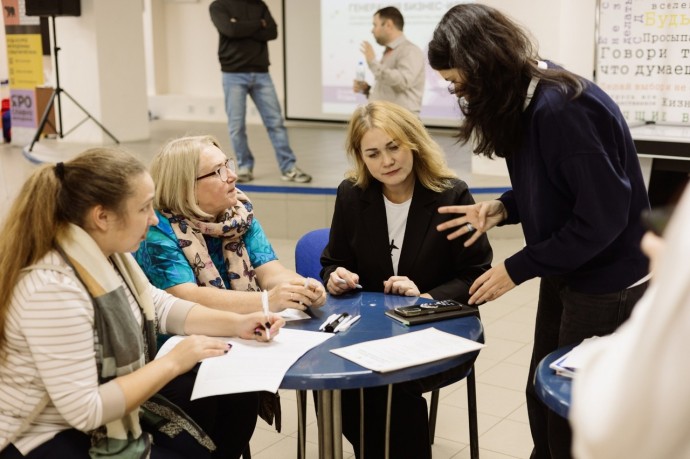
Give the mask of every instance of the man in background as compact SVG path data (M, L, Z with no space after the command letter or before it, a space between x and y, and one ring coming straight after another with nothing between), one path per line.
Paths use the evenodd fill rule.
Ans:
M377 61L372 45L367 41L362 42L360 49L375 79L375 83L373 87L361 80L355 80L353 88L354 92L366 94L370 101L383 100L395 103L419 115L421 108L425 82L424 55L421 49L406 39L403 33L404 20L400 11L394 7L386 7L379 10L374 14L372 33L377 43L385 48L381 62Z
M221 66L229 133L237 161L238 182L248 182L253 180L254 157L249 147L246 132L246 104L247 94L251 97L260 114L274 149L283 180L304 183L311 181L312 177L296 167L296 158L289 144L288 138L275 88L268 70L269 65L268 42L277 38L277 25L265 3L260 0L214 0L209 7L211 19L219 33L218 55Z

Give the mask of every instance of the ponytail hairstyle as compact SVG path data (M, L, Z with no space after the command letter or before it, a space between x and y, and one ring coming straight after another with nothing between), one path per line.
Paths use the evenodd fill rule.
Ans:
M532 78L536 77L546 84L553 84L573 99L581 94L587 81L563 69L539 69L536 64L539 56L527 32L498 10L482 4L459 4L449 10L436 27L428 47L428 58L431 67L436 70L457 69L463 82L457 89L464 97L458 101L461 110L465 117L459 129L458 138L463 144L473 139L475 143L474 153L488 156L509 157L521 144L523 128L522 123L523 106L528 86Z
M22 269L35 263L57 246L56 242L70 223L82 227L88 211L98 204L123 216L126 199L131 196L133 179L147 170L142 162L129 153L113 148L93 148L82 153L69 161L52 165L44 165L34 171L24 184L10 209L0 232L0 350L6 342L5 325L12 295Z

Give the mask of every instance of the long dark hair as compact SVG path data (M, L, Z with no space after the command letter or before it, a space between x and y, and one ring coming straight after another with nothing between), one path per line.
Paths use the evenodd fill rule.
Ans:
M474 135L475 147L474 152L491 158L494 154L500 157L509 157L522 140L521 118L526 92L531 79L536 76L544 82L556 85L564 92L574 98L580 95L586 83L583 79L563 69L540 69L535 65L539 57L526 31L496 9L480 4L459 4L450 9L443 17L435 29L433 37L428 46L428 58L431 67L436 70L457 69L464 81L459 90L466 100L458 102L465 118L459 129L458 137L464 144Z

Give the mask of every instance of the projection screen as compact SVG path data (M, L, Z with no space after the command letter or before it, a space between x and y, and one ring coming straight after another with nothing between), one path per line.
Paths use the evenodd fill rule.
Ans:
M384 48L376 43L371 33L373 15L379 9L386 6L395 6L400 9L405 20L404 33L407 38L421 48L426 56L426 49L435 27L445 12L459 1L429 1L407 2L341 0L302 0L298 1L284 1L285 71L285 101L287 118L295 120L346 121L356 106L366 102L365 96L352 92L352 86L358 62L364 60L359 48L363 40L371 42L380 60ZM421 116L427 126L457 126L460 113L456 99L447 92L448 83L426 64L426 83ZM367 82L373 85L375 80L367 68Z

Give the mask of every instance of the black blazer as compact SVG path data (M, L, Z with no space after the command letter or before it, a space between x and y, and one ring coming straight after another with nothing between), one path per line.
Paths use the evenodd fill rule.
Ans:
M406 276L415 282L421 293L428 293L435 299L454 299L465 303L469 298L469 288L477 277L489 269L493 254L487 236L483 235L470 247L464 248L465 236L449 241L445 234L436 230L437 225L452 218L453 214L440 214L436 211L440 206L473 204L474 200L465 182L456 179L452 188L439 193L427 189L417 180L410 207L398 269L398 275ZM393 267L390 253L385 206L380 182L373 180L367 189L359 188L347 179L339 185L328 244L322 253L321 262L322 266L321 277L325 281L336 268L341 266L359 275L359 282L365 291L383 291L383 282L393 275Z

